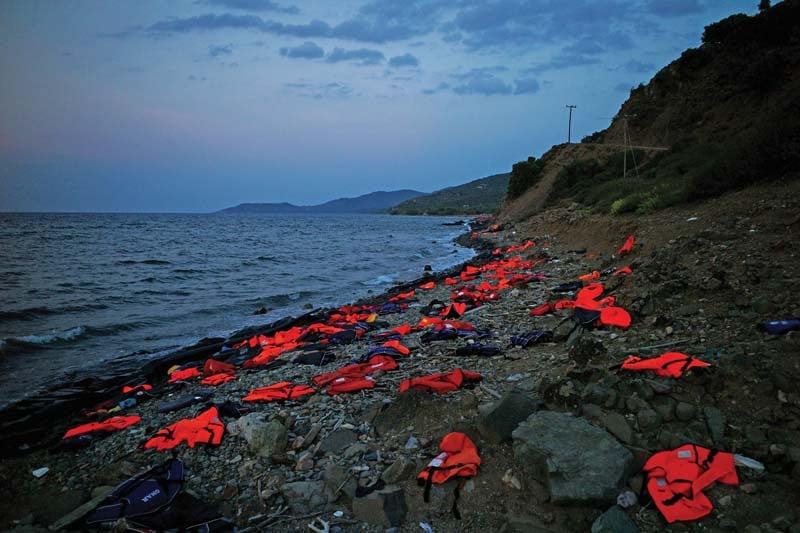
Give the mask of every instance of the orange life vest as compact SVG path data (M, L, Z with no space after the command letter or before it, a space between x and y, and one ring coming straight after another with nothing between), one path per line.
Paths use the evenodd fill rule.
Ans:
M628 357L622 364L621 368L628 370L638 371L643 370L651 370L660 376L665 377L679 378L688 370L694 368L711 367L710 363L699 360L680 352L667 352L657 357L645 359L635 356Z
M336 371L323 374L312 377L312 382L319 387L324 387L330 384L336 380L343 377L352 378L362 378L369 374L379 370L386 371L398 368L397 362L391 357L383 355L375 355L368 362L361 364L348 365Z
M220 445L224 431L224 424L220 421L216 407L212 407L194 418L181 420L159 431L145 443L144 448L153 448L160 451L174 448L184 442L193 449L198 442L211 445Z
M644 470L647 475L647 488L656 506L668 522L693 520L706 516L714 507L702 491L716 481L731 485L739 485L733 454L709 449L693 444L688 444L673 450L658 452L651 457L644 466Z
M341 376L333 380L327 388L326 391L328 395L334 395L346 392L355 392L361 390L374 388L374 382L369 376L361 377Z
M255 389L249 392L249 394L243 398L243 401L276 401L293 400L299 397L316 392L316 390L307 385L294 385L290 382L280 382L275 384Z
M420 289L429 290L435 288L435 282L431 281L430 281L419 286Z
M213 359L209 358L205 363L203 369L203 374L206 376L211 376L216 374L225 373L230 373L234 372L236 368L234 365Z
M618 251L616 255L621 256L631 251L635 241L634 235L629 235L622 247Z
M419 390L432 392L438 394L442 394L456 390L460 388L464 382L469 382L480 381L483 377L479 374L457 368L448 373L438 373L417 378L407 379L402 382L398 391L401 393L413 388Z
M211 386L217 386L237 379L233 373L219 373L204 378L201 382L201 384Z
M200 369L192 367L191 368L174 370L170 375L169 382L172 383L178 381L183 381L191 379L201 375Z
M137 423L141 420L140 416L133 415L129 416L116 416L105 420L101 422L95 422L84 424L68 430L62 438L65 439L88 433L99 432L114 432L125 428Z
M139 385L133 386L123 386L122 391L123 394L134 392L142 392L152 390L152 386L148 384L144 383Z
M457 505L461 484L467 479L476 475L481 461L477 448L473 442L467 435L457 432L446 434L439 446L440 452L417 477L418 483L425 486L424 499L428 503L431 485L443 483L454 477L462 478L461 482L456 489L454 502L452 510L456 518L460 518Z

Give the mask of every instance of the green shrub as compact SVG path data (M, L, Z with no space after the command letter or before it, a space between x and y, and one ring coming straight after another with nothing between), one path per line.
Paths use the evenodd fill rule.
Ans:
M529 157L526 161L519 162L513 165L511 174L508 185L507 196L508 199L515 199L522 195L524 192L537 183L541 176L542 168L542 163L533 157Z

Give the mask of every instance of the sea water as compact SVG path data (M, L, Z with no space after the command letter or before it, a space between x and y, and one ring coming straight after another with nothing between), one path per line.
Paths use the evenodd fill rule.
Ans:
M474 252L454 244L452 239L466 228L442 225L453 218L374 215L94 214L0 214L0 406L58 382L110 371L116 364L137 364L206 337L222 337L245 326L263 324L313 308L340 305L422 275L425 264L437 271L467 260ZM267 314L253 313L266 308Z

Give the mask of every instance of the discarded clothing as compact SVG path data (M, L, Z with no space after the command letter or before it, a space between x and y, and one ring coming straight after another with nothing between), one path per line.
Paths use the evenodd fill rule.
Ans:
M515 346L526 347L545 342L552 342L553 338L553 332L548 330L538 330L522 335L515 335L511 337L511 344Z
M332 383L336 380L343 377L352 378L363 378L368 375L379 370L383 371L387 371L399 368L393 357L382 355L372 356L368 362L360 364L348 365L336 371L323 374L312 377L312 383L318 387L325 387Z
M184 369L177 369L170 373L169 382L172 383L179 381L184 381L198 377L202 375L201 371L198 368L192 367Z
M246 401L266 401L264 402L277 401L294 400L302 396L315 393L315 389L307 385L294 385L290 382L280 382L275 384L251 390L248 395L241 400Z
M203 375L207 376L211 376L216 374L227 373L231 373L235 372L236 368L234 365L210 358L206 360L203 369Z
M200 381L202 385L211 386L216 386L232 381L236 379L235 375L231 373L219 373L207 377Z
M630 356L622 363L621 368L627 370L639 371L642 370L650 370L663 377L680 378L687 371L693 368L711 367L710 363L699 360L680 352L667 352L657 357L645 359L635 356Z
M172 459L124 482L116 487L109 496L99 503L97 507L86 515L84 520L86 524L92 524L115 521L121 518L135 517L153 513L169 504L177 495L183 485L183 462L179 459Z
M493 345L486 345L477 343L473 343L462 347L457 348L455 355L458 356L471 356L475 355L480 356L492 356L501 354L502 352L500 347Z
M759 329L767 333L775 335L790 332L788 331L800 330L800 318L793 318L789 319L764 321L758 324Z
M326 389L326 393L330 395L334 395L347 392L356 392L361 390L374 388L374 383L371 377L367 376L363 377L364 378L343 376L335 379L333 381Z
M555 306L550 303L544 303L534 308L529 310L529 315L534 316L541 316L555 312Z
M316 350L318 351L304 352L293 357L291 362L298 364L303 364L319 366L323 366L336 360L336 356L333 352Z
M466 303L456 302L447 306L439 312L439 316L447 318L458 318L462 316L466 311L467 307Z
M574 282L569 282L558 285L550 291L558 293L563 293L572 292L580 289L583 287L583 283L579 281Z
M635 242L634 235L629 235L622 247L621 246L616 255L621 256L630 252Z
M181 420L159 431L143 445L145 449L152 448L161 451L174 448L184 442L193 449L197 443L212 445L220 445L224 431L224 424L219 420L217 407L212 407L194 418Z
M481 460L476 446L467 435L457 432L453 432L444 436L439 446L440 452L417 477L418 484L424 486L424 501L428 502L430 498L430 490L433 483L441 484L453 478L462 478L456 489L452 511L456 519L460 519L460 514L457 505L460 494L460 488L466 480L477 475L478 470Z
M457 368L448 373L438 373L417 378L406 379L400 384L399 392L402 393L410 389L432 392L438 394L442 394L457 390L465 383L481 381L482 377L480 374Z
M435 288L435 282L431 281L430 281L419 286L420 289L426 290L430 290L434 288Z
M137 423L141 420L141 416L132 415L130 416L116 416L105 420L101 422L94 422L80 425L70 429L66 432L62 439L67 439L81 435L91 433L111 433L128 427Z
M646 484L648 491L656 506L668 522L695 520L707 515L712 511L713 505L702 491L716 481L735 486L739 484L733 454L705 448L692 444L687 444L673 450L658 452L648 459L643 469L647 477Z
M171 412L194 404L208 400L214 393L213 389L197 389L192 393L175 399L162 402L157 406L158 411L161 413Z

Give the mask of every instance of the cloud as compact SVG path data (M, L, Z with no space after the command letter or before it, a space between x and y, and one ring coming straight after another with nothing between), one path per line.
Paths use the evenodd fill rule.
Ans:
M332 82L320 84L303 82L285 83L284 88L302 97L315 99L332 98L343 99L354 95L355 91L351 86L336 82Z
M210 57L218 57L224 55L231 55L233 52L233 48L231 43L226 45L210 45L208 53Z
M653 72L656 68L655 64L649 63L645 63L635 60L631 60L620 67L627 72L634 73L643 74Z
M270 11L291 14L296 14L301 11L295 6L290 6L284 7L271 0L205 0L205 4L246 11L263 12Z
M435 87L421 90L423 94L430 95L450 89L450 84L446 82L442 82Z
M453 74L452 77L462 82L462 83L453 87L452 91L457 94L464 95L470 95L479 94L488 96L495 95L507 95L512 93L512 89L511 85L496 77L496 73L507 71L509 69L503 66L476 68L464 73Z
M204 76L196 76L192 74L192 75L187 76L187 79L191 81L195 81L200 82L206 81L208 79Z
M700 13L706 10L699 0L649 0L644 7L645 11L662 17L680 17Z
M330 53L326 59L327 63L336 63L344 61L353 61L360 65L373 65L381 63L385 60L384 54L378 50L361 48L363 49L346 50L337 47Z
M523 79L518 79L514 81L515 88L513 94L517 95L526 94L533 94L538 92L540 88L540 84L536 79L532 78L525 78Z
M403 40L428 34L434 30L438 24L440 17L446 9L456 4L456 0L373 0L368 2L360 8L356 16L343 22L335 27L332 35L339 38L365 42L382 43Z
M596 57L590 57L587 55L576 53L560 52L555 55L548 61L524 70L523 73L530 74L540 74L546 72L557 70L561 70L574 67L591 65L600 63L600 59Z
M279 51L281 55L289 58L312 59L317 59L324 56L324 49L313 42L307 41L301 45L294 47L282 47Z
M389 65L394 68L407 67L414 67L419 66L419 61L416 57L409 53L407 53L402 55L393 57L389 60Z
M332 29L325 21L313 20L306 24L285 24L270 20L266 20L254 15L214 14L204 14L199 16L184 18L175 18L157 22L148 27L146 31L152 35L159 35L177 33L188 33L196 31L207 31L228 29L253 30L280 35L286 35L304 38L315 37L331 37Z

